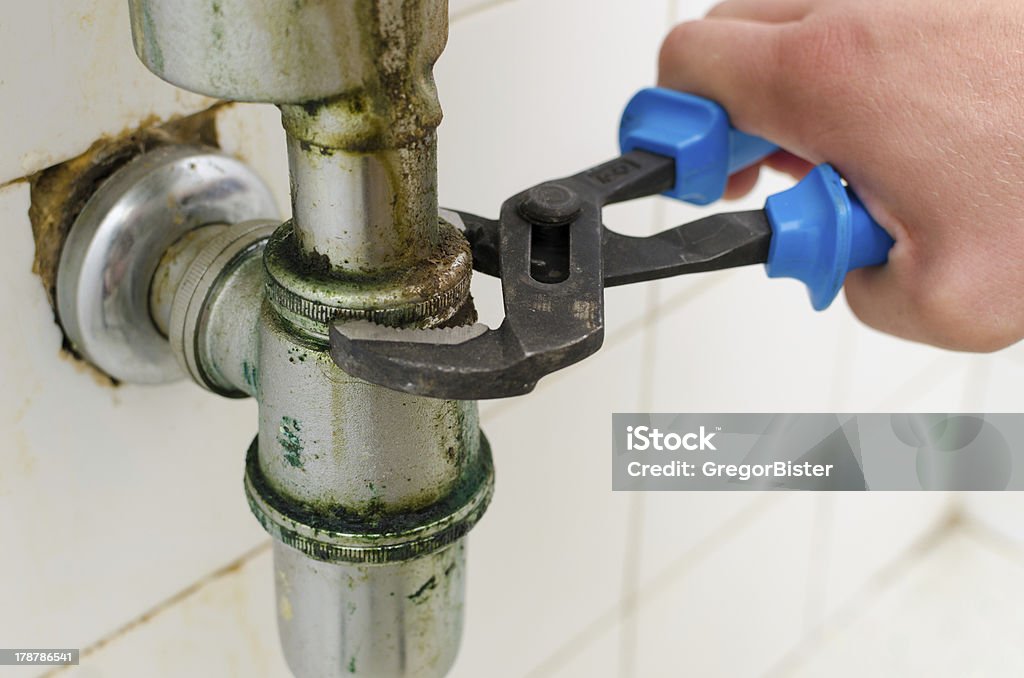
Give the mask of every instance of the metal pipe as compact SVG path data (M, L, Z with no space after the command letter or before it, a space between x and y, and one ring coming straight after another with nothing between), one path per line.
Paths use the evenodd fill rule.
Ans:
M260 324L259 435L249 458L247 488L254 512L277 540L274 551L280 634L286 658L296 676L326 678L356 675L444 677L455 658L461 635L465 557L463 537L485 508L494 484L490 457L479 432L476 403L417 398L353 379L335 365L326 351L298 334L267 304Z
M436 249L438 241L436 171L436 145L431 132L428 138L406 147L363 154L315 145L289 134L287 144L290 170L294 230L300 247L326 266L352 274L373 273L413 266Z
M217 251L233 252L249 241L225 234L185 248L171 260L199 249L184 275L166 267L158 292L180 280L169 319L162 303L152 305L189 373L202 384L223 394L254 394L260 405L259 431L246 463L246 490L253 512L273 537L280 632L287 662L298 678L353 676L439 678L449 670L460 642L466 535L485 510L494 485L489 447L479 430L476 403L416 398L353 379L331 361L325 325L335 317L369 318L390 324L433 326L446 322L468 302L470 261L464 238L450 226L438 226L435 130L442 116L431 71L447 40L446 0L307 0L298 4L244 0L129 0L136 53L156 75L191 90L227 99L278 103L288 143L294 221L281 227L265 247L266 292L257 284L252 255L230 264Z
M213 149L188 146L161 146L134 158L99 184L77 215L63 245L56 283L56 301L61 324L73 349L113 378L129 383L160 383L177 380L184 376L167 340L170 300L184 264L158 272L169 248L182 247L184 256L191 256L189 233L208 224L233 223L274 216L279 213L268 188L248 166ZM201 240L214 232L202 230L193 237Z
M464 536L485 510L494 484L489 448L479 432L476 403L417 398L362 382L342 372L318 343L283 320L271 303L262 303L264 273L261 254L274 222L253 221L232 225L200 228L178 240L161 259L151 297L173 296L169 319L161 321L182 364L198 383L226 395L254 394L260 403L260 427L247 461L246 489L255 514L275 538L274 552L280 636L288 664L299 677L338 678L352 675L441 678L454 662L461 636L465 567ZM152 313L163 317L163 303L154 303Z
M207 242L227 229L226 225L214 224L193 229L174 242L167 250L159 263L151 283L149 292L150 312L155 325L164 336L169 336L169 327L174 295L178 289L187 270Z
M316 676L320 678L350 678L356 676L405 676L427 678L444 676L455 660L462 629L465 573L465 549L462 541L426 557L391 566L318 562L287 545L276 541L273 550L277 589L277 605L281 642L292 671L298 676Z
M294 335L272 308L266 308L259 329L260 401L259 456L261 471L278 491L294 500L322 508L342 506L349 510L390 514L421 509L449 495L478 453L478 421L475 401L448 401L417 397L385 389L349 376L334 364L329 353Z
M141 60L157 75L186 89L232 100L269 102L281 105L283 124L288 134L295 223L299 244L315 263L327 263L332 270L359 273L404 266L428 257L436 244L436 156L434 131L442 118L431 70L447 41L448 17L446 0L310 0L300 3L256 3L246 0L129 0L135 48Z
M231 397L257 396L259 368L257 347L259 322L263 303L265 275L262 259L266 242L278 225L277 221L255 220L224 227L218 226L201 228L195 238L184 237L163 257L152 287L151 310L155 318L166 313L164 298L171 296L172 302L165 322L166 332L173 352L184 370L199 384L219 394Z

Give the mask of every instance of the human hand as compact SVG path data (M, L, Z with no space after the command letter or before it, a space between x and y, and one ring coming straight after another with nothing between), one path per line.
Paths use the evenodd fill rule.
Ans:
M765 164L799 177L817 163L834 164L896 243L885 266L854 271L847 277L845 291L852 310L866 324L901 337L957 350L993 351L1024 338L1024 5L1016 0L727 0L713 9L706 20L681 24L669 34L661 50L659 85L711 98L725 106L737 128L769 139L789 151L771 156ZM737 196L754 187L758 166L733 177L728 195Z

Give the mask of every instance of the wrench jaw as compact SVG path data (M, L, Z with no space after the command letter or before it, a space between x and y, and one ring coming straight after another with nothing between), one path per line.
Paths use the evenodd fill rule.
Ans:
M480 400L512 397L529 393L544 376L582 360L600 349L604 335L603 205L656 193L671 187L675 168L672 159L637 151L562 180L547 182L509 198L503 205L498 222L464 212L442 211L441 216L462 231L470 242L476 271L501 278L506 319L497 330L482 325L426 330L383 327L364 322L334 322L329 330L332 360L351 376L388 388L420 396L457 400Z
M335 363L350 375L387 388L420 396L454 400L477 400L513 397L531 392L541 377L584 359L599 349L603 341L603 328L599 326L593 334L576 338L558 348L532 352L524 349L507 323L495 330L480 324L464 327L424 330L392 328L361 321L336 321L330 328L331 355Z
M464 213L449 213L444 216L465 232L473 246L475 270L500 276L506 317L497 330L479 324L467 327L424 329L390 328L366 322L336 321L330 328L331 355L335 363L350 375L378 385L420 396L457 400L479 400L513 397L531 392L542 377L579 361L596 352L603 342L603 293L601 256L600 205L596 199L581 206L567 254L571 272L565 279L550 284L536 280L531 272L533 250L532 225L518 213L525 193L512 197L503 207L500 223Z
M502 206L500 219L496 221L463 212L445 211L440 215L464 233L472 248L474 270L500 278L506 318L497 330L482 325L428 330L391 328L364 322L335 322L330 329L331 355L338 366L355 377L389 388L421 396L458 400L478 400L511 397L531 392L542 377L586 358L602 346L604 330L604 287L759 263L768 259L773 230L763 210L714 215L646 238L626 237L603 226L603 206L668 190L674 184L674 159L637 150L568 178L543 183L508 199Z
M465 212L446 209L440 209L439 216L462 232L470 243L473 255L473 267L475 271L497 278L501 278L501 272L499 251L500 243L500 222Z

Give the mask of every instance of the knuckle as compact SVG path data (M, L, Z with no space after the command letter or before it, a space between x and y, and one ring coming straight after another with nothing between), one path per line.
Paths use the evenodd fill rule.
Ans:
M827 15L811 17L783 28L768 55L771 77L767 89L781 110L800 111L804 114L790 114L786 125L801 139L839 141L848 126L851 107L857 107L863 94L857 84L870 67L871 40L867 26L860 20Z
M844 76L853 77L864 65L864 57L870 53L872 41L870 29L863 19L855 15L831 14L820 16L813 16L786 29L789 33L785 40L779 41L778 53L779 67L793 85L807 84L817 89L824 88L829 89L845 81Z

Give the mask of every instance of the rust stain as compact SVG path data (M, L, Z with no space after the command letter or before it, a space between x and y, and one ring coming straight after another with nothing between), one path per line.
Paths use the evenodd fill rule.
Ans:
M89 646L82 649L79 656L82 661L95 654L152 620L159 615L195 596L205 593L209 586L237 573L259 556L270 550L272 543L268 540L255 547L221 569L217 570L183 590ZM50 678L66 674L72 667L59 667L39 677Z
M31 476L35 467L36 461L30 450L30 444L26 432L22 429L16 429L13 434L16 452L14 460L15 464L15 468L22 476L26 477Z
M27 183L30 181L30 177L26 176L25 177L21 177L4 182L0 183L0 189L3 189L9 186L22 183ZM1 80L0 84L2 84Z
M12 422L12 436L15 444L14 467L22 476L31 476L37 461L31 452L29 438L21 423L31 406L31 396L27 396L14 415ZM40 387L38 383L32 395L38 392Z
M118 386L119 382L92 365L78 357L67 347L65 341L65 345L57 353L58 358L69 362L76 371L87 375L92 378L97 385L112 388Z
M96 189L118 169L136 156L163 145L174 144L195 144L218 147L216 116L228 103L218 103L210 108L193 115L162 121L154 117L144 119L138 127L124 130L120 134L98 138L83 154L24 178L30 185L29 217L36 246L32 269L39 276L56 317L55 292L57 269L63 244L74 220ZM116 385L115 381L88 366L98 383L107 386ZM65 340L62 352L74 357L76 363L82 364Z
M293 617L293 609L290 600L286 595L282 594L279 598L279 602L278 606L281 619L289 623Z

